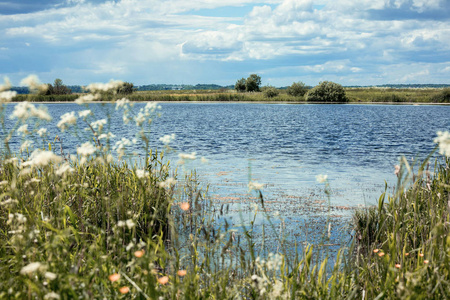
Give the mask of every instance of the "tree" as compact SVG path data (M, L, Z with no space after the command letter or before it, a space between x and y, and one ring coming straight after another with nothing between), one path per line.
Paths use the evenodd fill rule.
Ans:
M346 96L344 88L339 84L333 82L327 81L323 81L325 82L321 82L306 94L306 101L325 102L346 102L349 100Z
M246 91L249 92L259 92L260 90L261 81L261 77L256 74L251 74L247 79L245 84L246 86Z
M279 95L279 90L272 86L266 86L262 88L263 92L265 97L270 98L271 98L275 97Z
M117 88L117 94L131 94L137 89L135 88L133 83L125 82L121 86Z
M300 97L305 95L308 89L304 82L294 82L292 85L287 88L287 94L292 95L290 96Z
M235 87L234 87L236 91L240 92L244 92L246 89L246 82L245 78L242 78L240 79L236 82Z
M58 78L55 80L53 85L49 83L48 85L47 83L48 88L47 89L44 93L46 95L65 95L70 94L72 93L71 89L64 85L62 80Z

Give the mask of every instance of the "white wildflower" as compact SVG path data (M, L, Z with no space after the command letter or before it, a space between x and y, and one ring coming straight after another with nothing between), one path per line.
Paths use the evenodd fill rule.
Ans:
M54 163L58 163L62 161L62 157L59 156L50 151L46 151L39 149L35 149L28 160L22 164L25 167L29 166L34 167L43 167L47 165L52 162Z
M47 90L48 89L48 85L44 84L41 83L36 75L29 75L20 82L21 85L25 85L29 87L30 91L34 92L35 91L39 91L43 92Z
M118 110L118 109L126 107L126 105L131 101L127 100L129 99L123 98L119 100L117 100L116 105L116 110Z
M248 184L248 190L249 194L252 190L261 190L264 186L264 184L261 184L255 181L250 181Z
M21 126L17 129L17 133L18 132L22 134L25 135L29 134L28 128L28 124L25 124Z
M7 164L11 163L12 164L17 165L18 161L18 158L16 157L12 157L12 158L5 160L4 163Z
M126 251L130 251L134 246L134 243L132 242L130 242L126 247Z
M0 103L3 102L10 102L17 94L17 92L15 91L2 91L4 92L0 92Z
M169 135L165 135L162 137L158 139L163 143L167 145L168 144L174 140L175 140L175 134L171 134Z
M401 169L399 165L395 165L394 167L395 171L394 169L394 174L397 176L399 176L400 170Z
M125 221L127 227L129 228L127 229L132 229L136 225L132 219L128 219L127 221L126 219L126 223Z
M20 274L25 275L31 274L36 272L45 267L46 266L39 262L34 262L29 264L28 265L23 267L20 272Z
M328 175L324 175L320 174L321 175L317 175L316 178L317 182L322 183L326 182L328 177Z
M163 182L159 182L159 184L158 185L163 188L170 188L176 184L177 182L173 177L169 177L171 178L168 178L164 181Z
M12 85L8 77L4 77L4 84L0 85L0 92L6 91L10 89L12 86Z
M94 154L97 150L97 148L90 142L85 142L87 143L83 143L80 147L77 147L77 154L84 156L88 156Z
M148 177L149 173L148 171L139 169L137 170L136 171L136 176L139 178L143 178Z
M106 134L105 133L101 134L98 138L99 140L102 139L112 139L116 137L116 135L115 135L110 132Z
M118 227L122 227L126 226L126 223L124 221L120 220L119 220L117 224Z
M75 103L81 105L85 103L94 101L100 99L100 94L94 94L96 95L90 94L86 94L88 95L83 95L79 97L75 100Z
M60 299L60 298L59 294L58 294L54 292L49 292L51 293L47 293L44 297L44 300L56 299Z
M201 163L207 163L210 161L204 157L201 157Z
M140 127L144 123L146 119L145 115L141 112L139 112L137 116L135 118L136 126Z
M40 128L37 132L37 134L41 137L45 135L46 135L47 131L47 129L45 128Z
M84 111L79 111L78 113L79 117L84 118L88 117L87 116L92 114L91 110L82 110Z
M71 166L70 168L70 164L66 162L67 163L62 164L55 172L56 175L61 176L67 173L70 173L74 171L74 170Z
M137 138L133 138L132 141L133 144L137 144L138 143L138 139Z
M14 199L11 199L10 197L10 199L0 202L0 206L9 207L10 207L14 205L19 203L18 200Z
M87 86L86 89L94 93L97 92L106 92L111 91L115 92L116 90L124 85L124 82L119 80L111 80L107 83L93 83Z
M185 160L195 160L196 158L196 152L192 152L191 154L183 153L181 153L178 155L180 159Z
M24 121L29 118L34 117L44 120L50 121L52 119L45 108L41 107L42 108L37 108L32 104L29 103L25 101L25 102L18 103L14 108L11 118L17 118L23 121Z
M71 112L63 114L60 118L62 119L58 122L57 127L59 128L64 132L65 128L66 130L69 125L73 125L76 124L77 118L74 111Z
M106 157L106 161L109 163L113 162L113 156L110 154L109 153Z
M51 272L45 272L44 277L49 280L51 281L57 278L57 275L55 273Z
M0 182L0 186L6 185L9 183L7 182L9 181L5 180Z
M26 140L21 144L20 151L25 151L29 148L30 148L33 143L34 142L30 140Z
M439 153L448 157L450 157L450 132L446 131L447 132L438 131L437 134L438 136L434 139L434 143L438 143L439 149Z
M107 121L106 119L103 119L95 121L90 124L92 128L97 129L99 130L97 131L102 131L104 125L106 125Z

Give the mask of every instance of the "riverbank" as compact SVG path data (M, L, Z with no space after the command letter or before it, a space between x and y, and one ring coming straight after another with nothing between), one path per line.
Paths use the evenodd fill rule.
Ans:
M201 91L193 90L183 90L179 91L155 91L135 92L131 94L122 96L134 102L145 102L149 101L166 102L251 102L274 103L309 103L304 100L304 97L296 97L288 95L285 90L280 90L279 95L271 98L265 97L263 93L238 93L233 90L227 90L219 92L215 90L205 90ZM439 104L450 103L449 89L407 89L377 88L346 88L345 91L350 103L377 103L396 104L400 103L407 104ZM73 102L80 96L76 94L69 95L52 95L48 96L38 95L18 95L12 100L16 102L26 101L47 103L64 102ZM105 101L114 99L112 95L109 100L107 95Z

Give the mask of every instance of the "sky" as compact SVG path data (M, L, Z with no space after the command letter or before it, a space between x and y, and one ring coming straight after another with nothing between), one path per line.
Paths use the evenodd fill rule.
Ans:
M261 76L263 85L285 86L300 81L312 86L326 80L346 85L364 85L426 83L450 83L450 0L218 0L118 0L114 1L92 0L0 0L0 79L6 76L17 86L23 78L31 74L37 75L43 83L50 83L60 77L66 85L85 85L95 82L107 82L112 79L131 82L135 85L156 84L196 84L201 83L232 85L239 79L255 73Z

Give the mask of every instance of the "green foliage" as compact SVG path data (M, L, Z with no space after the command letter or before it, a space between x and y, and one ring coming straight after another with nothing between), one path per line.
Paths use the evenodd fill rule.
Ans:
M270 98L272 98L278 96L280 92L279 91L279 90L272 86L265 86L267 87L263 87L262 91L263 91L265 97Z
M118 94L125 95L129 95L133 93L136 89L133 84L134 83L124 82L123 85L118 88L117 89L116 93Z
M235 88L236 91L240 92L244 92L246 89L246 82L245 78L242 78L238 80L237 81L234 88Z
M340 103L349 101L346 96L344 88L339 84L333 82L327 81L323 82L319 83L319 85L313 88L307 92L306 97L306 101L317 102L335 102Z
M51 84L47 84L47 89L41 94L46 95L67 95L72 93L71 89L64 85L62 80L58 78L57 79L56 78L53 85Z
M308 87L302 82L294 82L292 85L287 88L287 94L293 96L297 97L301 97L305 95L308 90Z
M248 92L259 92L260 90L261 81L261 77L256 74L252 74L246 79L245 84L247 93Z
M445 88L438 94L432 97L431 101L435 103L450 103L450 88Z

